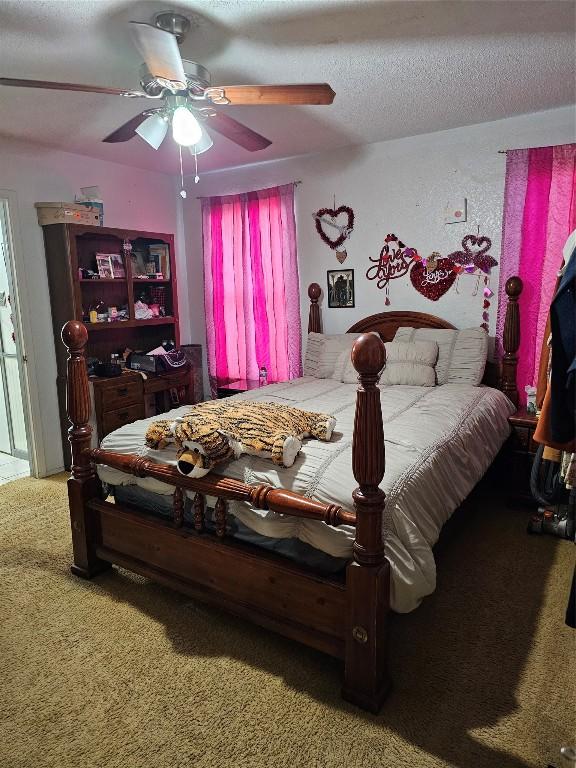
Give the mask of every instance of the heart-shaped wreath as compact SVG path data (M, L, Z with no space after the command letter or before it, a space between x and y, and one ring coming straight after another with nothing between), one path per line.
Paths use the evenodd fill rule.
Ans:
M335 209L325 208L318 210L314 216L316 225L316 229L322 240L331 248L335 250L341 246L350 235L354 225L354 211L348 206L342 205ZM338 230L340 234L335 238L330 238L323 228L323 224L328 224ZM340 225L335 222L340 214L345 214L347 217L347 223ZM332 221L325 219L326 216L330 217Z

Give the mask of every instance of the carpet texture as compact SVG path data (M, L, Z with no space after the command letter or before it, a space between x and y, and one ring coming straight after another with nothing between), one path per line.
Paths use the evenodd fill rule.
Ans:
M526 515L483 501L454 524L438 550L438 589L414 614L393 617L391 633L391 670L395 686L380 716L370 716L339 699L340 667L336 661L118 569L87 583L73 577L64 475L44 480L23 479L0 487L1 568L0 597L0 765L4 768L427 768L516 768L561 765L557 747L573 740L575 703L574 632L563 625L574 550L569 542L525 535Z

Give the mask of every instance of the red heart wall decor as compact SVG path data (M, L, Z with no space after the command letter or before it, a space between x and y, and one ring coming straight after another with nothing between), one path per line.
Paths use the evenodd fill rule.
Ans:
M354 211L348 206L342 205L335 209L325 208L318 210L314 216L316 225L317 232L325 243L334 250L341 246L349 236L354 226ZM335 232L339 230L339 234L335 238L330 236L323 230L327 222L322 221L324 216L330 217L334 225L336 225ZM341 215L347 217L338 224L336 220Z
M413 263L410 273L410 279L415 289L424 296L430 300L435 301L439 300L452 286L457 276L455 269L455 264L453 260L447 257L437 259L435 270L427 272L421 260Z

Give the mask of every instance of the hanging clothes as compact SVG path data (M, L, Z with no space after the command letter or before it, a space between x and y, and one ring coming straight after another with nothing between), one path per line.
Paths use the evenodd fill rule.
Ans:
M562 443L574 440L576 432L576 271L575 248L564 272L557 292L551 305L552 363L550 387L551 391L551 432L553 439Z
M537 427L534 434L534 440L551 447L570 452L576 452L576 266L576 248L574 244L574 232L566 241L571 250L565 254L564 267L560 274L555 295L550 308L551 354L550 377ZM541 367L539 380L545 376Z

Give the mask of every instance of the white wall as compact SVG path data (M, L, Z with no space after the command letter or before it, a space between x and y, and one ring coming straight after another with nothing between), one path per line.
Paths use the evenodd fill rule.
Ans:
M458 294L453 286L438 302L429 301L414 290L407 275L391 282L391 307L384 306L385 293L365 278L369 256L378 256L386 233L395 232L407 245L416 247L423 256L436 250L445 255L460 248L463 235L478 232L493 239L491 253L499 262L506 155L497 153L502 149L560 144L575 141L574 109L560 109L424 135L250 166L218 173L201 174L196 195L230 194L302 179L296 193L299 262L303 329L307 328L308 304L306 289L310 282L317 282L326 290L327 270L340 268L333 251L323 243L316 232L312 214L321 207L331 207L334 194L337 203L352 206L356 219L354 231L345 246L349 256L342 267L355 269L356 306L352 309L328 309L325 300L321 308L325 332L343 332L358 319L381 311L408 309L440 316L460 327L478 326L481 322L482 295L472 296L473 278L462 277ZM189 266L195 263L200 273L202 261L200 203L190 192L184 207ZM204 343L202 324L202 286L199 280L189 282L193 340ZM444 208L447 201L465 197L468 201L468 221L463 224L444 225ZM490 314L491 332L495 327L496 305L494 300ZM499 271L495 267L490 281L497 292Z
M35 425L41 455L44 454L45 467L40 457L40 471L51 474L63 468L56 388L56 365L42 231L38 224L34 203L41 201L71 201L82 186L99 185L104 201L106 226L132 228L178 234L177 248L181 249L182 230L177 228L177 194L173 179L168 176L82 156L36 147L19 145L0 140L0 188L16 192L20 247L16 256L20 258L17 269L25 284L18 287L26 292L26 303L30 310L29 325L31 332L27 350L29 375L37 381L40 394L34 407ZM179 284L182 339L186 344L190 339L190 328L187 321L188 292L183 279Z

